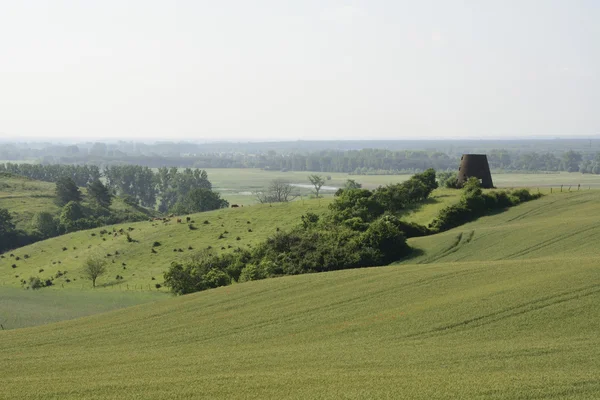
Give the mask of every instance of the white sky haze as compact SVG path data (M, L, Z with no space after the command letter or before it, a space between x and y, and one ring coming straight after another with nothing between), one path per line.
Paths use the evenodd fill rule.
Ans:
M143 139L241 140L481 138L600 135L600 1L589 0L355 1L224 0L220 1L61 1L0 1L0 134L2 138Z

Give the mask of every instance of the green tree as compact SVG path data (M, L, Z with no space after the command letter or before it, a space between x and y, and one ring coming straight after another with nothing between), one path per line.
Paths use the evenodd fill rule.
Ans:
M581 154L571 150L569 150L563 154L561 164L564 170L571 172L575 172L579 171L579 165L583 159Z
M106 260L98 257L90 257L85 261L82 272L85 278L92 281L93 288L95 288L97 278L103 275L107 272L106 267Z
M56 235L58 226L57 222L52 214L48 212L37 212L32 218L31 223L31 227L33 231L38 233L43 238L47 238L52 237Z
M311 184L314 186L315 190L316 197L318 198L321 187L325 184L325 180L322 176L314 174L315 175L310 175L308 178Z
M55 189L56 199L58 205L63 206L72 201L79 202L82 200L82 196L80 190L72 179L68 177L62 177L57 180Z
M362 184L359 183L352 179L347 179L344 186L344 189L360 189L362 188Z
M220 198L220 194L209 189L201 188L196 188L188 192L186 196L181 199L172 209L173 212L177 214L186 214L213 210L223 208L227 208L230 204L225 200Z
M77 230L76 221L84 217L83 209L81 208L80 204L74 201L71 201L63 207L59 218L59 222L61 229L65 232L69 232Z
M5 249L10 248L15 238L16 233L15 226L12 220L12 217L7 209L0 208L0 251Z
M112 201L112 195L106 186L98 179L97 179L88 184L87 189L87 193L98 206L108 208Z

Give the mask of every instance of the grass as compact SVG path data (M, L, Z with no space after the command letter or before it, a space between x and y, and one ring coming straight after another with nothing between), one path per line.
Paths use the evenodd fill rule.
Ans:
M409 240L418 249L417 256L398 265L286 277L233 285L182 297L170 298L96 315L30 328L0 331L0 365L9 366L1 373L2 397L27 399L48 398L74 399L127 398L287 398L536 399L540 398L593 399L600 391L600 249L597 245L600 236L599 191L593 190L549 195L438 235ZM265 220L282 225L295 208L312 204L298 202L281 207L247 207L202 214L234 223L263 211ZM181 241L180 224L155 227L141 224L139 230L169 232ZM126 241L120 236L114 244Z
M571 257L575 260L584 257L596 256L598 252L598 242L600 238L600 229L598 211L598 203L600 192L596 190L556 193L511 209L497 215L484 217L447 232L430 237L409 239L409 244L416 249L419 256L406 260L405 263L423 263L457 261L498 260L508 260L537 258L552 259L559 257Z
M167 295L139 291L135 292L109 291L56 290L48 289L35 291L31 290L26 291L20 288L2 287L0 291L0 323L4 329L13 329L38 325L72 319L148 302L163 298Z
M239 247L248 249L275 233L277 229L288 229L300 222L300 216L309 211L320 213L325 212L331 199L316 199L302 201L219 210L191 215L194 229L190 229L183 216L180 224L175 217L168 222L154 221L121 224L72 233L35 243L4 254L0 261L0 286L21 287L20 280L35 276L45 279L55 277L58 271L68 271L65 275L54 279L54 285L60 288L76 287L80 289L91 288L91 283L82 279L80 271L84 260L92 255L99 255L107 260L108 273L97 281L98 286L121 290L144 288L156 292L156 284L162 284L163 273L172 261L183 260L191 254L209 247L220 252L229 252ZM128 232L134 242L126 240ZM117 274L124 279L116 279ZM18 268L11 268L14 263ZM159 246L153 247L155 241Z
M54 194L55 184L51 183L33 180L24 177L14 176L0 175L0 208L5 208L9 210L14 219L14 222L19 229L28 229L34 214L38 212L49 212L53 214L58 214L61 210L54 202Z
M486 244L472 241L472 253L482 254L479 261L444 262L359 269L272 279L230 286L51 325L0 332L0 364L10 366L2 372L3 394L6 398L98 399L103 398L289 398L534 399L538 398L591 399L600 391L600 276L598 272L599 251L582 254L572 249L554 257L493 260L483 256ZM578 194L559 196L555 205L544 207L534 220L554 219L556 230L561 228L563 218L586 215L592 198ZM477 222L489 227L506 220L503 214ZM532 203L516 207L513 217L533 212ZM520 235L532 248L538 241L534 235Z

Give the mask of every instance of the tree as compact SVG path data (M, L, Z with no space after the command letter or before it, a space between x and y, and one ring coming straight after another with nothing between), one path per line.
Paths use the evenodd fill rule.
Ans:
M87 189L88 194L98 206L108 208L112 201L112 195L106 186L98 179L97 179L88 184Z
M65 232L69 232L77 230L76 221L84 217L84 213L79 203L72 201L63 207L59 218L59 222L61 229Z
M324 185L325 181L323 177L319 175L313 174L315 175L310 175L308 178L310 182L314 187L315 188L315 192L317 199L319 196L319 192L322 186Z
M220 198L220 194L209 189L200 188L190 190L185 197L178 201L171 211L177 214L186 214L213 210L223 208L227 208L230 204L225 200Z
M80 190L72 179L68 177L62 177L57 180L56 184L55 193L57 197L56 201L61 207L68 203L72 201L76 202L80 202L82 198Z
M293 193L293 187L283 179L274 179L270 184L267 190L262 192L256 192L255 194L259 202L263 203L289 202L299 195Z
M10 247L14 240L16 235L15 225L12 221L12 217L7 209L1 208L0 211L0 251L1 251Z
M344 189L360 189L362 188L362 184L359 183L352 179L347 179L345 185L344 184Z
M570 172L575 172L579 171L579 165L582 160L582 156L581 154L571 150L569 150L563 154L562 164L563 170Z
M106 260L98 257L91 257L86 260L84 264L82 273L83 273L84 278L91 280L95 289L97 277L98 278L106 273Z
M55 236L57 232L57 222L52 214L48 212L37 212L33 217L31 223L31 227L34 231L39 233L42 238L47 238Z

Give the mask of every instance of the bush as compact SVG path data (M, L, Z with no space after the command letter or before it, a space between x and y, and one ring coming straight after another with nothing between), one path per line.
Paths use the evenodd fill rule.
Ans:
M30 288L35 290L44 287L44 282L38 277L30 277L28 283Z
M161 246L161 243L157 241L154 241L152 245L152 247L157 247Z

